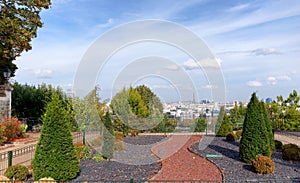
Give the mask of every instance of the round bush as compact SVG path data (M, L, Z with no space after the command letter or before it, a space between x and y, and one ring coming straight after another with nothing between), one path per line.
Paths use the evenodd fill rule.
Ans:
M275 149L280 150L284 149L283 148L283 143L281 141L275 140Z
M291 160L300 161L300 151L298 146L294 144L287 144L283 146L282 154L282 158L285 160Z
M18 180L23 181L27 179L29 172L27 167L23 165L16 165L12 166L8 167L8 168L5 173L5 176L10 179Z
M229 133L228 135L227 133L226 140L227 141L233 142L236 141L238 139L236 135L233 133Z
M256 157L252 162L252 164L256 172L262 174L266 174L273 173L275 170L275 165L273 161L268 157L260 155Z
M237 138L237 140L240 140L242 136L242 130L238 130L238 132L237 130L235 134Z

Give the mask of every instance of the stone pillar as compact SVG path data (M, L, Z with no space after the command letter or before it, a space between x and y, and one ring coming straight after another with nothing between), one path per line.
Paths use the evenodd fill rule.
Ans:
M4 118L10 118L11 116L11 93L13 89L10 85L0 85L0 121L3 121Z

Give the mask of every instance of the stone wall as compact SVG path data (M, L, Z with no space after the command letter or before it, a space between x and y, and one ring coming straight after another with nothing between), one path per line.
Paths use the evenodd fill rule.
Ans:
M3 118L10 118L11 116L11 93L13 89L11 86L7 85L0 85L0 120L3 121Z

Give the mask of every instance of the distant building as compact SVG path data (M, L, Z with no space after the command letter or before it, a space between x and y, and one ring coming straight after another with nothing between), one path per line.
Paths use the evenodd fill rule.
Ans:
M272 98L268 98L264 101L268 104L272 103L273 99L272 101Z

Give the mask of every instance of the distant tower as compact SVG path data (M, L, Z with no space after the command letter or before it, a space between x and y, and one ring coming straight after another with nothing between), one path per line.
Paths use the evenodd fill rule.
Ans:
M193 92L193 103L195 104L196 103L195 98L195 94Z

